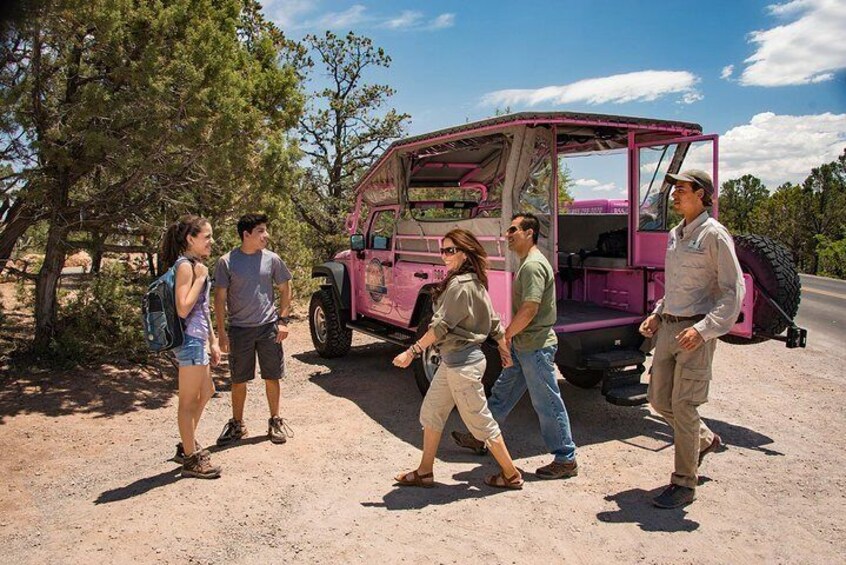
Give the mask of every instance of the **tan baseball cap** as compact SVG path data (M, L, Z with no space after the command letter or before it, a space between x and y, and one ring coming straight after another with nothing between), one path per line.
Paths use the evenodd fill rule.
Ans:
M689 169L676 174L667 174L665 178L671 183L678 181L691 183L700 188L704 189L709 196L712 196L714 192L713 182L710 174L703 170L697 169Z

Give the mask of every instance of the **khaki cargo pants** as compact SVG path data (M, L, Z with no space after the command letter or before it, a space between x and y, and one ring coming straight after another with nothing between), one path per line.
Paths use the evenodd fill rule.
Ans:
M648 399L653 408L664 418L674 431L675 460L675 470L671 477L671 483L686 487L695 488L697 484L698 459L700 450L708 447L714 439L714 434L701 420L697 408L708 400L709 386L712 374L712 362L717 340L707 341L694 351L685 351L678 346L675 336L696 322L689 320L677 322L663 321L658 329L648 392Z
M461 418L475 439L486 443L500 436L501 432L488 407L482 380L487 361L483 359L478 362L456 367L449 367L442 363L438 367L420 410L420 422L422 426L440 432L444 429L447 420L453 408L457 408Z

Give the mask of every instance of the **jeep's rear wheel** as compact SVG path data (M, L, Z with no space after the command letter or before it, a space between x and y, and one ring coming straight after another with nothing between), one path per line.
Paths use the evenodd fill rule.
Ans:
M765 291L791 319L795 318L799 306L801 291L801 283L790 253L784 246L767 237L756 235L736 235L734 239L737 256L743 272L753 276L756 285ZM753 331L774 335L781 334L789 325L762 296L755 302L753 310ZM762 336L756 335L749 339L733 335L724 335L721 340L734 344L744 344L759 343L768 339Z
M580 369L558 365L559 369L566 381L575 386L581 388L589 389L594 387L602 381L604 374L602 370L588 369Z
M437 351L433 346L425 349L423 355L412 363L416 383L422 395L426 394L441 360ZM486 358L486 368L482 380L486 396L490 395L493 385L498 378L502 369L501 360L496 345L486 342L481 345ZM428 330L433 313L431 301L427 301L423 308L420 322L417 330L416 339L419 340Z
M348 353L351 345L352 331L344 326L339 309L330 287L322 287L312 295L309 310L309 322L311 337L315 349L321 357L328 358L342 357Z

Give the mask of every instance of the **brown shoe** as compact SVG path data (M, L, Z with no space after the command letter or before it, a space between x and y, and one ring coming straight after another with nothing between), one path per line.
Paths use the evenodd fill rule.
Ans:
M228 421L216 442L218 446L224 446L234 443L247 436L247 429L241 421L236 420L233 418Z
M268 436L272 443L281 444L286 443L288 436L293 437L293 433L290 427L284 419L278 416L274 416L268 420Z
M180 441L176 447L176 453L172 459L175 462L179 464L183 464L185 460L185 454L183 445ZM195 451L202 451L203 449L198 442L195 441Z
M554 461L547 465L538 468L535 473L539 478L546 479L557 479L574 477L578 475L578 466L575 460L568 462L560 462Z
M221 471L220 467L212 465L210 461L210 454L206 451L196 451L190 456L186 457L182 467L182 477L190 477L204 479L214 479L220 477Z
M451 436L456 444L457 445L471 450L478 455L484 455L489 451L484 442L479 441L470 433L464 432L452 431Z

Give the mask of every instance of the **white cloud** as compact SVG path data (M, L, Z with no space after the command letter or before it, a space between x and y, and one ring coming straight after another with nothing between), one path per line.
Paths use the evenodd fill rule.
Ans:
M609 183L601 184L592 188L593 191L600 192L604 192L617 191L619 190L615 182L611 182Z
M384 23L384 27L391 29L399 29L412 27L418 23L422 18L423 14L417 11L406 10L402 12L399 16L389 19Z
M543 103L558 105L577 102L584 102L590 104L615 103L623 103L635 101L652 101L670 94L681 94L683 103L692 103L702 98L693 86L699 82L699 77L685 71L662 71L648 70L597 78L587 79L560 86L549 86L536 89L511 89L492 92L483 96L481 104L491 106L533 106Z
M598 180L592 179L585 179L581 178L575 180L574 183L576 186L580 186L593 187L598 186L601 184Z
M272 20L284 30L297 27L297 22L300 18L313 11L317 4L312 0L266 0L264 3L264 11L268 18Z
M441 14L431 21L428 28L434 30L449 28L455 26L455 14L451 13L445 13Z
M265 14L284 30L348 30L354 28L383 28L398 31L407 31L416 30L433 31L453 27L455 23L455 14L443 13L428 21L422 12L414 10L405 10L396 15L373 15L363 4L356 4L343 11L326 13L306 19L308 15L315 13L320 4L314 0L266 0L264 8Z
M793 0L767 7L772 15L784 18L798 18L791 22L765 30L751 32L749 42L756 45L757 51L744 62L748 64L740 78L740 83L746 86L776 86L806 84L830 80L834 77L834 72L846 68L846 42L843 38L846 27L846 3L842 0Z
M308 27L315 27L331 29L349 28L360 24L364 22L368 19L365 14L366 8L362 5L357 4L344 11L327 13L319 17L315 22L308 24Z
M734 65L728 65L724 67L723 68L721 72L720 78L725 80L730 79L734 71Z
M703 99L705 97L699 92L694 90L689 92L684 93L681 99L677 101L677 103L684 104L692 104Z
M720 139L720 182L748 174L756 175L772 190L784 182L801 183L810 173L813 168L835 160L846 147L846 114L835 114L829 113L801 116L781 115L768 112L754 115L749 123L729 129Z

